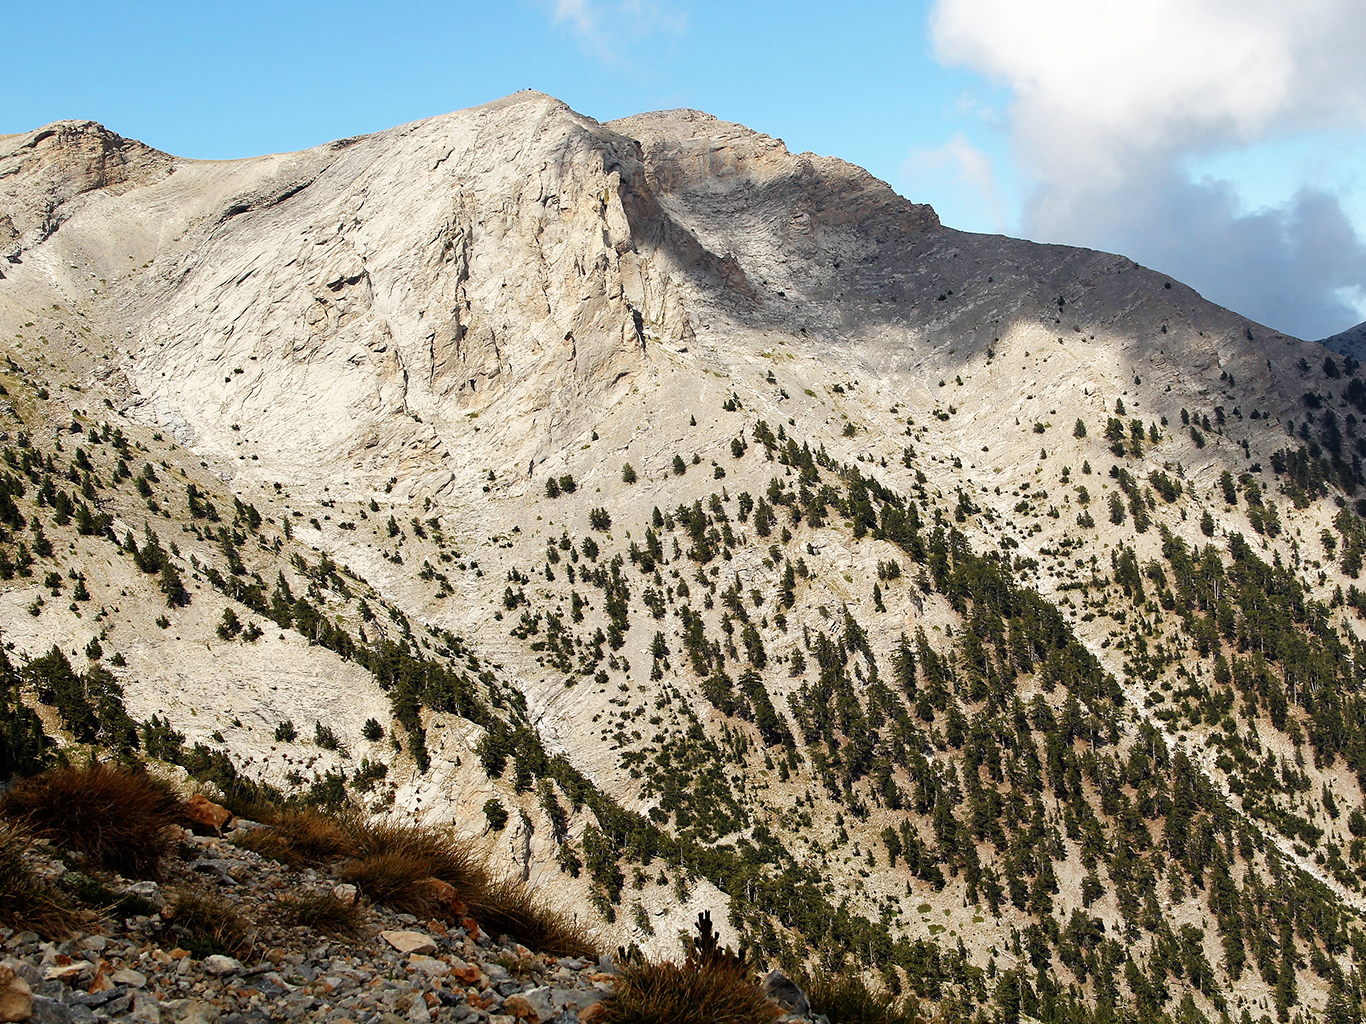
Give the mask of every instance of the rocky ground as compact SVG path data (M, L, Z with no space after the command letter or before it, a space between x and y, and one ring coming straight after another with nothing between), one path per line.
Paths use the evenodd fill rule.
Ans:
M0 928L0 1021L69 1024L110 1019L158 1024L258 1024L280 1020L372 1024L467 1022L561 1024L611 1020L602 1002L610 995L617 970L612 956L563 958L536 953L506 936L495 938L472 926L455 928L359 901L362 923L352 934L332 935L285 923L281 902L311 894L356 903L356 889L319 870L293 871L232 841L259 825L243 821L222 837L186 834L180 854L158 882L100 877L112 895L147 913L91 921L64 941L44 942L36 932ZM171 903L185 891L223 900L253 925L236 957L215 952L198 957L183 947ZM64 851L41 842L34 851L34 867L54 882L75 874ZM765 982L779 1012L806 1001L792 983L776 972ZM826 1021L823 1017L789 1013L783 1020Z

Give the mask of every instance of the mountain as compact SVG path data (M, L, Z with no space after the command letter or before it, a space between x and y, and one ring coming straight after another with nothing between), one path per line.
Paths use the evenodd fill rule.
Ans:
M863 973L953 1019L1026 1013L1045 1020L1314 1018L1359 1006L1366 840L1366 703L1361 694L1363 380L1357 360L1252 323L1122 256L955 231L862 170L691 110L598 123L537 92L490 104L293 154L220 162L180 160L81 121L0 139L0 336L5 337L0 624L13 666L6 689L64 743L131 747L240 797L260 785L483 833L504 868L595 919L604 942L662 950L705 909L760 962Z
M1359 359L1366 344L1366 322L1355 326L1328 338L1322 340L1321 344L1339 353Z

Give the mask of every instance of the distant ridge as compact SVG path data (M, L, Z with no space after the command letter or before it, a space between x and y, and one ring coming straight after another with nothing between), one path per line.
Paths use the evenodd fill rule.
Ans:
M1359 360L1366 358L1366 321L1344 331L1324 339L1320 343L1328 348L1345 355L1349 355Z

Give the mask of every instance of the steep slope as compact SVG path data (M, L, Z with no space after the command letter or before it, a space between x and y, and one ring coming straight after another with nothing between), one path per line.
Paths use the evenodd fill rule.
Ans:
M624 941L663 945L696 908L722 906L764 960L871 970L963 1017L990 1003L1050 1019L1321 1012L1330 1000L1357 999L1366 838L1359 573L1366 537L1357 510L1366 390L1355 361L1264 329L1121 257L953 231L861 170L688 110L600 124L536 93L300 153L224 163L182 162L78 122L0 141L1 212L13 226L0 294L10 498L0 625L24 669L24 700L42 705L46 652L113 647L127 711L186 734L174 758L335 797L483 829L488 800L512 809L509 868L539 880L563 876ZM144 570L147 520L194 599L176 611ZM280 724L333 723L342 751L271 738ZM100 606L97 632L78 601L53 606L77 573ZM84 534L78 507L117 519ZM238 521L210 527L204 500ZM248 644L224 617L264 634Z

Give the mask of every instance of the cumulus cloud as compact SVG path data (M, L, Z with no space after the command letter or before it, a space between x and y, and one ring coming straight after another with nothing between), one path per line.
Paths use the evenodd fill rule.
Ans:
M1343 297L1366 285L1366 249L1333 194L1305 189L1280 209L1245 212L1227 183L1191 180L1178 170L1184 161L1292 133L1366 128L1366 81L1358 74L1360 40L1366 37L1366 6L1358 0L1124 0L937 0L930 19L937 53L943 62L973 68L1011 89L1010 130L1018 158L1033 183L1024 211L1024 229L1034 237L1113 248L1184 278L1214 299L1283 329L1306 336L1343 327L1354 312Z
M591 56L608 63L618 63L623 50L652 35L661 34L678 35L687 29L687 13L682 5L661 0L552 0L551 7L553 20L567 29L575 37L581 48Z

